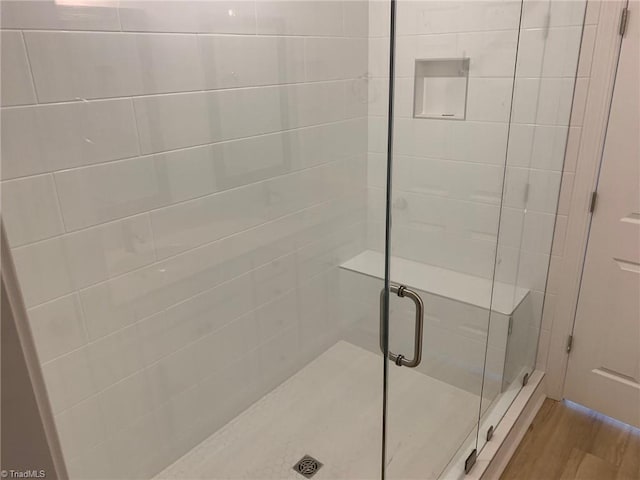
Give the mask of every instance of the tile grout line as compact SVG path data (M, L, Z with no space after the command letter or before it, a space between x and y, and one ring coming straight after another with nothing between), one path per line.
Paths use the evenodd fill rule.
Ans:
M157 262L144 265L90 285L74 289L60 296L28 307L28 310L32 309L56 300L57 299L68 295L74 291L81 292L88 289L120 279L125 276L137 273L152 266L175 260L177 258L184 255L191 255L197 250L208 248L217 243L223 241L229 241L232 237L250 232L250 231L259 229L276 222L299 215L312 209L327 205L338 200L348 197L356 197L348 193L340 196L323 201L300 210L295 211L267 221L255 226L230 234L226 236L197 246L170 256L162 258Z
M40 102L38 93L35 82L35 77L33 73L33 70L29 54L29 50L27 46L26 40L24 37L24 31L19 29L22 45L25 51L25 54L29 70L30 80L31 85L33 89L36 102L37 106Z
M82 102L102 102L129 99L133 100L138 99L154 98L172 96L219 93L228 92L238 92L250 90L269 89L326 84L334 84L347 83L358 80L361 77L346 77L342 78L330 78L315 80L306 80L297 82L274 83L233 86L217 88L200 88L181 90L173 90L154 93L147 93L139 94L131 93L124 95L120 95L101 97L94 97L83 99L77 97L61 100L42 102L35 104L10 105L1 107L0 111L42 106L40 107L74 104Z
M113 164L120 162L130 161L138 159L143 159L156 156L167 155L210 146L223 145L235 142L243 142L261 138L298 132L303 132L307 130L329 127L349 123L363 122L369 117L361 116L355 117L347 117L337 120L306 125L287 129L255 134L253 135L197 144L170 149L147 153L140 153L136 155L106 160L100 162L89 164L66 167L55 170L50 170L28 174L10 178L2 179L1 182L10 182L18 180L22 180L47 174L62 173ZM118 101L126 100L127 96L117 100Z
M298 284L292 288L250 310L245 312L205 335L187 343L131 373L104 388L99 389L68 407L54 414L57 416L70 410L79 404L89 399L96 397L115 386L151 368L172 356L190 347L204 339L212 336L243 318L251 315L269 305L281 300L292 292L310 284L316 279L338 267L332 266L303 280L302 284ZM177 305L187 302L196 297L238 280L239 277L248 276L253 272L274 262L281 261L284 257L295 256L300 249L293 252L285 254L252 270L232 278L209 289L198 293L180 302L150 316L146 317L98 339L86 343L54 358L41 363L42 367L50 365L63 358L86 349L91 345L98 343L105 338L112 337L128 329L136 327L143 321L148 321L151 317L163 313ZM280 334L275 334L266 338L248 353L254 352ZM198 380L198 384L219 372L213 374ZM170 396L168 400L180 394L182 391Z
M113 224L136 217L179 206L224 194L237 191L244 188L253 187L269 182L282 179L286 177L306 173L314 169L326 168L330 166L335 166L339 164L347 164L361 161L366 163L366 158L359 158L364 154L358 154L332 160L319 164L292 171L275 177L270 177L250 183L229 188L224 190L214 191L191 198L172 203L113 219L108 220L76 229L72 230L66 230L65 232L30 242L10 247L13 249L20 249L42 243L51 240L65 237L70 234L74 234L87 231L93 229L97 229L105 225ZM57 172L35 175L32 177L43 177L53 175ZM171 256L162 258L165 259L173 257Z

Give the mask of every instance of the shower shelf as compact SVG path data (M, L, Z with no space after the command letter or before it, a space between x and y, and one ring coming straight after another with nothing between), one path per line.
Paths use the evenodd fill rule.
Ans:
M397 257L392 257L391 264L391 280L409 287L436 295L483 308L489 310L490 304L492 282L487 279ZM492 310L505 315L511 315L529 293L528 289L495 281ZM384 257L383 253L367 250L341 264L341 268L373 277L382 279L384 270Z

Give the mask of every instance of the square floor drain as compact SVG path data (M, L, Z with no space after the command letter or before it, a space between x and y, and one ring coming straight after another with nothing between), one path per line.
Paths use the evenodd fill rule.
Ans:
M313 477L317 472L323 465L323 464L314 458L308 455L306 455L296 463L293 468L296 472L307 478Z

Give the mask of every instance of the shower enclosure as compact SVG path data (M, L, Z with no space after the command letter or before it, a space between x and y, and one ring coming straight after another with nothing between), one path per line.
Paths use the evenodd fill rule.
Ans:
M456 1L370 0L221 1L1 0L1 90L2 216L70 478L279 479L283 478L388 479L459 478L465 474L534 368L587 1L535 0Z

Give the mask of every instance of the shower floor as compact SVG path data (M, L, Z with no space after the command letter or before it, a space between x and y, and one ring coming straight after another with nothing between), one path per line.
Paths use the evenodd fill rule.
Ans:
M158 475L158 479L304 479L292 468L306 453L324 464L313 479L374 479L380 476L382 381L381 357L342 340L332 347ZM387 478L418 479L437 478L477 422L479 397L468 392L409 369L390 366L387 450Z

